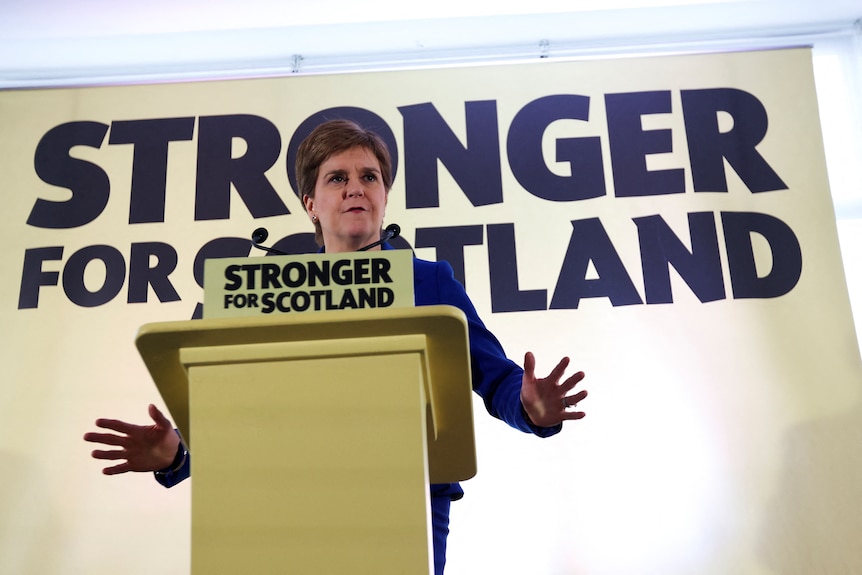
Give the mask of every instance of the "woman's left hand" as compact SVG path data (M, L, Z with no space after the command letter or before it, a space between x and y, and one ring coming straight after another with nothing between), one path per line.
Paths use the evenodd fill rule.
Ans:
M534 425L541 427L552 427L566 420L573 420L585 417L585 412L576 410L577 404L587 396L587 390L582 390L572 395L568 395L585 376L584 372L580 371L570 376L561 383L560 381L570 361L568 357L564 357L546 378L535 378L535 358L531 352L527 352L524 361L524 373L521 391L521 401L528 416Z

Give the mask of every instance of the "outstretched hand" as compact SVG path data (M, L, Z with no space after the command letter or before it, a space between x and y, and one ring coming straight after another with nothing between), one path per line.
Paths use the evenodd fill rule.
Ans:
M581 370L566 379L561 383L560 381L570 361L568 357L564 357L547 377L539 379L535 375L535 358L531 352L527 352L524 361L524 373L521 391L521 401L528 416L534 425L542 427L552 427L566 420L582 419L585 415L584 411L576 411L577 404L587 396L587 390L582 390L572 395L568 395L585 376Z
M92 458L104 460L125 460L124 462L104 468L102 472L108 476L132 471L139 472L157 471L168 467L172 462L177 452L180 440L171 423L152 403L149 407L149 414L153 421L154 425L136 425L113 419L96 419L96 426L116 432L112 433L89 432L84 435L85 441L111 446L117 446L121 449L103 450L98 449L91 452Z

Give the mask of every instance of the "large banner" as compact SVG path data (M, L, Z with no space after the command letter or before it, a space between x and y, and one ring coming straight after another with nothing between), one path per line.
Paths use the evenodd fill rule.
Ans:
M314 250L311 225L294 190L293 163L298 142L322 119L347 116L379 132L390 144L397 167L386 220L402 226L401 247L411 246L420 258L449 260L486 322L516 362L530 349L546 374L564 354L587 375L586 419L567 423L559 436L543 440L510 429L475 404L479 471L453 509L447 574L684 575L861 573L858 533L862 533L862 375L826 175L809 49L754 52L172 84L0 92L0 173L3 179L2 382L0 393L0 573L148 575L189 572L191 480L166 491L146 473L104 477L82 436L99 416L147 423L147 403L164 406L132 343L139 325L154 321L185 320L200 315L204 258L251 256L250 232L264 225L276 247L294 254Z

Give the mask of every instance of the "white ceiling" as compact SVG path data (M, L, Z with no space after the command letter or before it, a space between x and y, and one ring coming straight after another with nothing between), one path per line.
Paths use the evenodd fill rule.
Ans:
M540 9L533 3L511 0L482 1L450 0L416 3L403 0L241 0L151 0L144 2L113 0L0 0L0 88L149 77L189 76L290 69L301 55L303 71L348 68L362 63L379 65L490 56L530 56L546 49L552 54L609 50L614 47L713 42L737 38L792 37L858 29L862 11L862 0L544 0Z

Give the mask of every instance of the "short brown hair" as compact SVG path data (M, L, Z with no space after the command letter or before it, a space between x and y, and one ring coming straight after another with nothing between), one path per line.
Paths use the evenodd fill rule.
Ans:
M322 164L333 155L357 147L365 148L375 156L380 166L382 180L387 194L393 183L391 158L387 147L382 138L372 131L366 130L351 120L338 119L325 122L317 126L302 142L297 149L296 162L296 172L297 188L303 203L306 196L313 198L319 169ZM315 238L318 244L322 246L322 231L318 221L315 225Z
M387 192L393 184L391 160L387 146L376 133L366 130L353 121L347 120L332 120L320 124L308 135L298 147L296 159L296 172L297 186L301 197L307 196L314 197L314 190L320 165L333 155L357 147L365 148L374 154L380 165L383 183Z

